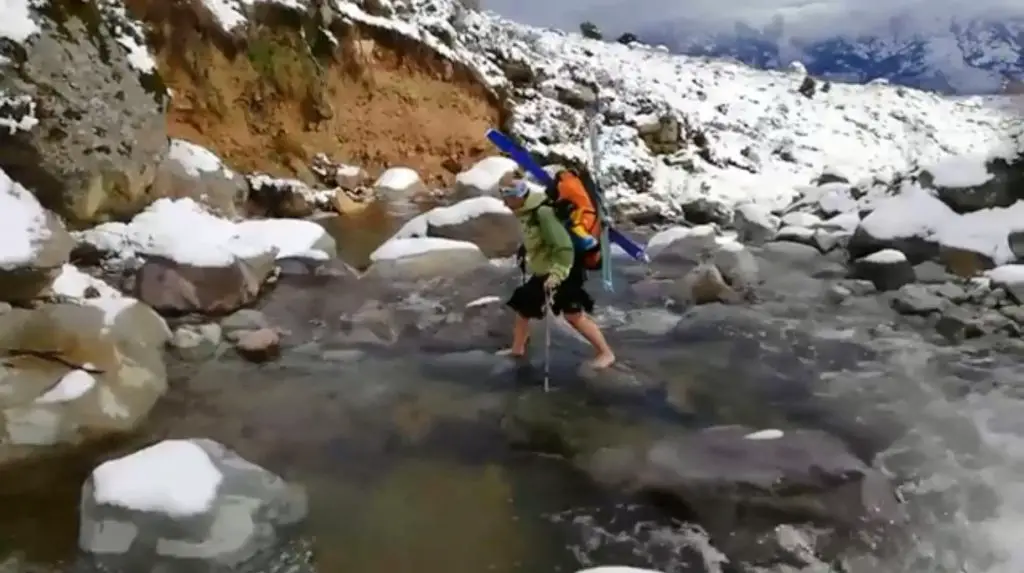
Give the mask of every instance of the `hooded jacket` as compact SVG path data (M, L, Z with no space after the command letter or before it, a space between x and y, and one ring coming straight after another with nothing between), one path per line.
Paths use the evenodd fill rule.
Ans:
M550 205L543 204L546 198L545 193L531 192L526 195L523 205L514 212L521 226L526 256L526 270L533 275L552 275L560 282L567 277L574 263L574 248L570 235Z

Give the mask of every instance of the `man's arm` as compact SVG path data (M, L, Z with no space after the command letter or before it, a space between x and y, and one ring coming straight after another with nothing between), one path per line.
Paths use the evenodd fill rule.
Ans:
M553 209L549 206L541 206L536 212L538 225L544 242L552 251L552 267L550 273L560 282L568 276L574 262L574 247L570 236L563 224L556 216Z

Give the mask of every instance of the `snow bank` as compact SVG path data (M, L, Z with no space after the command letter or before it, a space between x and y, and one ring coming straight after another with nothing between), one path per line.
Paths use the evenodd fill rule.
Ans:
M422 237L426 236L428 226L447 226L460 224L485 214L511 215L512 211L499 199L492 197L477 197L464 200L448 206L434 208L409 220L395 233L394 238L401 238Z
M1009 245L1008 237L1011 232L1024 230L1024 200L1006 208L984 209L964 214L958 214L940 200L931 192L915 184L906 184L896 196L879 201L873 210L860 223L861 229L873 237L884 240L917 237L948 247L967 250L987 256L998 265L1012 261L1016 258Z
M369 256L372 262L398 259L415 256L435 251L458 250L480 250L475 244L469 242L438 238L417 237L413 238L393 238L384 243Z
M230 265L237 259L249 258L276 252L278 258L301 256L305 257L324 258L323 254L318 255L315 246L327 234L322 227L313 222L288 219L253 220L236 223L211 214L200 204L190 198L178 199L163 198L153 203L129 223L107 223L76 234L78 239L114 256L116 260L125 261L144 255L161 256L182 264L203 267L221 267Z
M223 476L203 450L198 446L185 440L166 440L124 457L103 463L92 472L95 502L138 511L161 513L175 517L185 517L206 512L214 502Z
M34 262L42 243L50 237L50 233L45 212L34 195L21 185L9 178L4 171L0 169L0 212L3 218L3 223L0 227L0 269L11 270L30 265Z
M884 264L895 264L905 262L908 260L905 254L900 251L893 249L884 249L861 258L860 260L867 263Z
M927 167L926 171L932 175L934 186L942 188L971 188L983 185L992 179L993 175L989 172L986 164L988 156L980 154L972 154L947 157Z
M34 401L38 404L49 404L69 402L74 400L84 395L96 385L96 379L89 372L79 369L75 369L70 371L61 378L58 383L44 394ZM91 367L89 364L84 366Z
M777 429L765 429L745 435L744 439L759 441L781 439L784 435L784 431Z
M1004 284L1024 284L1024 264L1010 264L997 267L986 272L985 276L990 279L993 283Z
M20 44L39 31L39 27L30 16L30 0L1 0L0 6L3 16L0 20L0 37Z
M194 177L199 177L205 174L217 174L227 179L232 179L236 176L234 172L228 168L218 156L206 148L194 143L179 139L172 139L170 143L169 157L180 164L188 174Z
M474 189L485 191L493 189L498 185L502 178L515 171L520 167L514 160L501 156L493 156L479 161L468 170L458 174L455 183Z

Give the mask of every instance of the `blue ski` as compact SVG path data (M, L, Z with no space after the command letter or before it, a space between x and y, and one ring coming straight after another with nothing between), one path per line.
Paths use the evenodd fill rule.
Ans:
M489 129L485 135L497 148L508 155L527 172L545 186L550 185L554 182L553 178L536 162L528 152L510 137L495 129ZM643 263L648 261L645 248L627 237L613 227L608 227L610 241L619 246L628 256Z

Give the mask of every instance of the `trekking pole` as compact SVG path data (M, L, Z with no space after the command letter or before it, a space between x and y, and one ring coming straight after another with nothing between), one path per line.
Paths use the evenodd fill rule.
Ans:
M550 295L546 293L545 298L545 343L544 366L544 389L545 393L550 392L550 357L551 335L551 312L552 304Z

